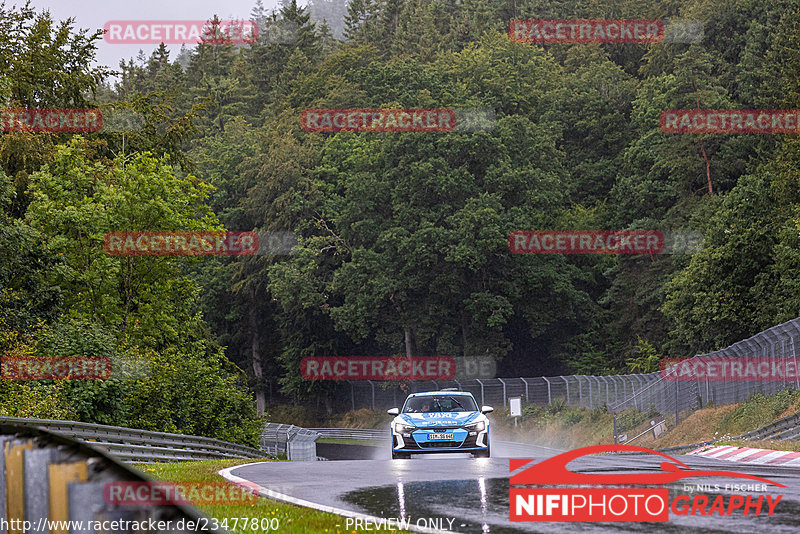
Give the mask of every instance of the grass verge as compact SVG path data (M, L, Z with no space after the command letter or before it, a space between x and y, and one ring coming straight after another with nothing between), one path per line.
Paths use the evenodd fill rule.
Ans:
M345 518L337 515L263 498L259 498L254 505L215 505L197 506L201 511L220 522L220 527L234 534L266 534L271 531L258 528L250 529L249 519L276 518L279 528L274 532L349 534L356 531L345 529ZM266 460L243 460L219 460L171 463L167 464L138 464L134 466L153 478L169 482L227 482L216 472L224 468ZM241 528L242 518L248 518L248 528ZM233 529L235 518L239 519L239 528ZM225 519L230 528L225 528ZM406 531L388 530L397 533ZM314 476L311 471L308 476Z

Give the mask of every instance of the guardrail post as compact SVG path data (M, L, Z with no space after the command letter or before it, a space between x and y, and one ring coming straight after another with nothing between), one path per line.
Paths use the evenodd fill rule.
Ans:
M476 381L480 384L481 392L481 404L484 405L485 405L484 393L484 386L483 382L479 379L476 379Z
M503 404L504 410L507 406L506 384L503 379L499 378L496 379L501 382L503 389Z
M349 381L349 383L351 391L351 402L352 410L355 411L355 402L354 387L352 381Z
M463 391L463 388L458 380L454 378L454 381L459 389L459 390Z
M576 375L576 380L578 381L579 391L579 407L583 409L583 407L582 384L580 380L580 375Z
M374 385L372 380L368 380L369 385L370 383L371 389L371 407L374 412L375 409L375 390Z
M566 401L568 407L570 404L569 384L569 383L566 377L562 376L559 377L565 381L566 393Z
M542 377L546 382L547 383L548 399L548 405L552 405L551 390L550 383L547 377Z

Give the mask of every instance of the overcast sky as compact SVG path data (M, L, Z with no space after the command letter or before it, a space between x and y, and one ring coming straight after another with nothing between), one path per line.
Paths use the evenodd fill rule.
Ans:
M222 20L239 19L248 19L257 0L32 0L30 5L38 11L49 10L56 22L74 16L76 28L101 29L106 22L112 20L207 20L216 14ZM117 69L120 59L135 58L141 48L148 55L159 45L125 44L111 44L101 40L97 42L97 63ZM269 11L278 6L278 0L262 0L264 7ZM169 57L174 60L179 52L181 44L168 45L172 52ZM7 7L12 5L23 6L26 0L5 0ZM306 6L307 1L303 0L298 4Z

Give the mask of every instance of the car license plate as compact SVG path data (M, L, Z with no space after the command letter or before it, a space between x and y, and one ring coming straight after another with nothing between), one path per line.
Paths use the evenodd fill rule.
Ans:
M436 433L432 434L429 434L429 439L432 440L453 440L453 433Z

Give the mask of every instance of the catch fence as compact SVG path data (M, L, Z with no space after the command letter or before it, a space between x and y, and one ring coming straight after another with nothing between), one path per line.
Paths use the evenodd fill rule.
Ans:
M741 378L678 380L664 378L660 373L593 376L578 375L525 378L504 378L437 381L415 381L401 384L385 381L349 381L350 409L368 408L379 410L400 406L409 393L452 388L471 392L481 405L507 408L509 397L521 397L524 405L545 405L561 403L567 406L587 408L607 407L610 412L617 413L632 409L651 415L673 416L675 422L684 415L710 403L720 405L742 402L755 393L770 395L789 388L800 390L800 378L795 375L776 380L755 378L747 380ZM796 341L800 340L800 317L773 327L718 351L694 356L686 361L720 362L734 358L759 358L780 359L797 362Z
M622 401L649 387L658 377L658 372L647 375L637 374L598 376L573 375L565 376L524 378L510 378L414 381L400 386L396 382L380 381L349 381L351 409L368 408L378 410L400 407L408 394L450 388L471 392L479 404L507 408L509 397L521 397L524 404L546 405L561 401L569 406L596 408Z
M608 405L609 411L617 413L636 407L643 407L665 414L674 414L677 422L681 413L690 412L710 403L721 405L741 402L758 393L768 396L787 389L800 390L800 378L797 373L783 373L782 377L771 374L765 378L758 376L747 377L739 376L733 377L730 372L725 376L697 378L690 380L682 379L678 380L666 378L657 372L650 374L653 378L648 385L630 396ZM768 362L791 362L797 370L797 359L796 340L800 340L800 317L772 327L744 340L712 353L697 355L684 361L692 369L695 363L708 370L710 364L716 364L716 368L722 368L722 364L739 360L760 358Z

